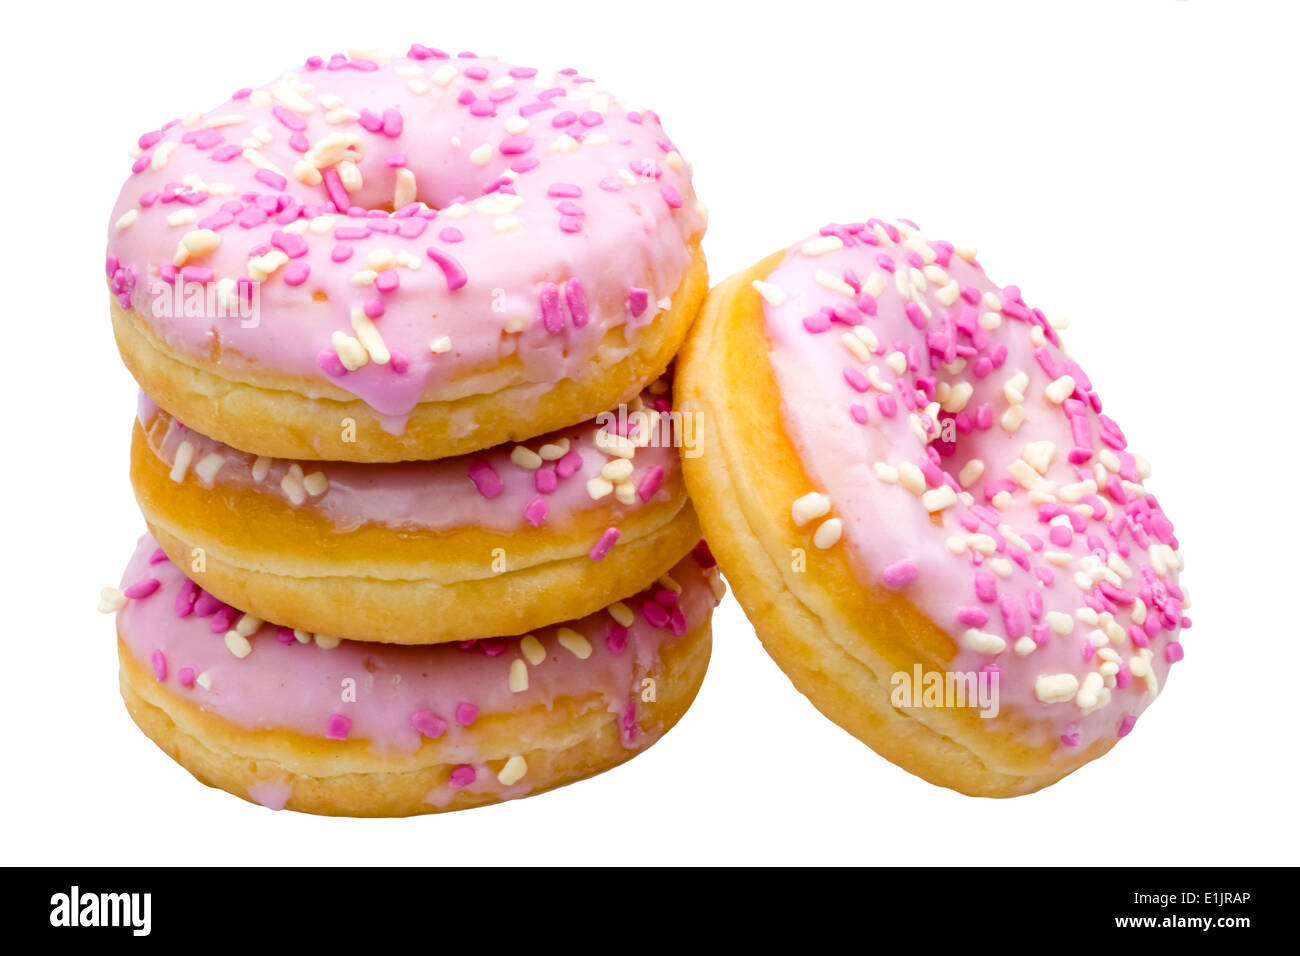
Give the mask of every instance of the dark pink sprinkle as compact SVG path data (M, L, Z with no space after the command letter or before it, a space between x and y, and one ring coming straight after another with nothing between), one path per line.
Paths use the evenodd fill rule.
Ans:
M207 617L215 613L226 606L224 603L208 592L200 590L193 605L193 610L196 615L200 617Z
M615 656L621 655L626 648L628 637L628 628L615 622L611 622L607 629L605 640L607 648Z
M149 557L148 562L151 566L167 561L168 558L164 550L159 546Z
M520 135L521 136L506 136L499 145L500 152L504 155L520 155L529 152L535 144L534 138Z
M434 739L440 738L447 728L446 721L438 717L429 710L415 711L411 716L411 723L414 729L427 738Z
M1128 735L1131 731L1136 723L1137 717L1130 714L1123 717L1117 732L1117 736L1122 738Z
M167 664L166 659L161 650L156 649L151 653L150 662L157 681L161 682L165 680L167 675Z
M669 622L669 614L662 606L652 600L648 599L642 602L641 607L642 614L651 625L657 627L665 627Z
M454 714L457 722L462 726L469 726L473 724L478 715L478 709L476 705L467 701L463 701L457 704Z
M237 613L234 608L227 605L222 605L214 614L209 624L210 629L212 633L223 633L231 629Z
M569 477L577 472L582 466L582 459L580 454L576 451L569 451L556 462L556 472L559 478L563 479Z
M1081 739L1079 731L1075 730L1061 735L1060 740L1062 744L1068 747L1078 747Z
M910 559L904 559L888 566L882 571L882 580L886 586L892 589L898 589L916 580L919 575L916 565Z
M464 764L455 768L450 774L448 780L452 788L457 789L461 789L474 783L477 778L476 772L472 766L468 764Z
M504 484L490 463L483 459L472 464L469 469L469 477L481 495L489 500L498 496L504 490Z
M1183 660L1185 655L1182 645L1176 641L1171 641L1166 645L1164 653L1165 659L1169 664Z
M327 738L335 740L346 740L349 734L351 725L351 720L344 715L337 713L332 713L329 718L325 734Z
M552 464L537 469L534 473L534 482L535 490L541 494L549 494L554 492L558 485L558 479L556 469Z
M599 561L608 555L620 537L620 530L615 527L609 527L604 531L596 545L589 554L591 561Z
M184 666L179 669L177 676L178 682L183 686L188 687L192 687L195 681L197 674L195 668L190 666Z
M528 523L535 527L540 526L544 521L548 514L549 510L546 500L540 496L534 498L525 508L523 514Z
M176 615L182 618L187 617L194 612L196 602L199 596L199 588L192 580L184 579L174 601L173 609Z
M638 496L644 501L649 501L661 487L665 472L661 466L655 465L643 477L637 487Z
M570 313L574 327L579 328L584 327L589 321L588 307L583 286L580 279L574 277L566 281L564 288L565 301Z
M433 247L429 247L426 252L429 258L437 264L442 271L446 280L448 291L455 291L465 286L468 280L467 274L457 260Z
M306 281L310 274L310 265L305 262L293 262L286 267L283 275L285 283L292 287L300 286Z
M638 317L643 314L648 305L649 297L648 291L641 288L633 287L629 289L628 298L628 306L630 314L634 317Z
M403 128L403 119L401 113L396 109L391 108L385 110L383 114L382 125L382 133L389 138L395 138L401 135Z
M663 183L660 187L660 193L666 204L673 209L680 208L682 204L682 199L678 190L671 183Z
M548 333L557 334L563 330L564 324L559 302L559 287L553 283L547 282L542 284L539 294L539 304L543 326Z
M317 364L327 376L337 378L346 374L347 370L336 352L331 349L322 349L317 356Z
M154 594L159 588L161 582L155 578L146 578L131 585L124 590L124 596L130 599L142 599Z

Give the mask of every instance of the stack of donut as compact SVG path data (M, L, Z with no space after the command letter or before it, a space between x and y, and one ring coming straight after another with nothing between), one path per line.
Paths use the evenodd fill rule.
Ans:
M1059 780L1126 737L1181 657L1188 602L1174 527L1145 482L1151 474L1044 313L986 275L972 248L930 238L908 220L833 223L706 292L702 214L685 164L652 111L628 108L571 69L552 74L416 45L402 58L359 53L321 59L142 136L111 225L107 269L117 346L143 390L131 448L131 478L149 530L103 609L117 612L123 697L144 732L200 779L262 804L321 813L395 816L474 806L554 787L613 766L663 735L694 698L710 655L709 617L723 590L702 526L768 652L824 714L892 761L936 784L984 797L1026 794Z
M112 215L107 260L113 326L122 358L143 389L131 445L131 479L147 525L118 589L104 591L103 609L117 612L122 693L132 718L158 745L201 780L263 805L327 814L400 815L464 808L539 792L613 767L659 738L695 697L710 654L709 618L723 587L684 491L668 368L705 296L704 219L685 164L652 111L628 107L571 69L551 72L415 45L402 57L360 52L317 58L208 112L190 114L139 137L131 172Z

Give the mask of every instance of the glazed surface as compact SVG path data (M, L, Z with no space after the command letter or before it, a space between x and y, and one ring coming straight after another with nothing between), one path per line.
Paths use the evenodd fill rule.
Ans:
M660 649L708 620L721 583L704 548L685 559L654 587L579 621L544 628L519 638L482 640L427 648L342 642L266 624L236 611L190 583L147 535L141 538L124 574L121 590L105 594L105 609L118 609L118 634L135 660L151 671L167 692L242 729L287 731L322 740L361 741L374 754L412 754L428 739L440 739L442 756L472 764L476 756L471 730L481 720L553 705L558 699L598 695L621 722L627 747L637 746L636 714L644 676L657 668ZM346 699L347 681L352 680L353 700Z
M791 248L764 280L757 281L785 428L814 487L790 505L792 519L808 533L810 548L845 548L858 579L902 594L951 637L957 649L951 670L996 670L1002 705L1024 712L1069 750L1126 735L1183 654L1179 630L1190 625L1178 576L1183 564L1172 525L1144 483L1151 471L1106 413L1092 381L1064 350L1052 321L1024 302L1016 286L998 286L984 274L972 250L925 238L912 223L875 221L831 225Z
M342 534L373 523L394 529L441 531L472 526L506 534L528 526L564 529L575 515L597 510L608 513L611 527L648 505L669 502L682 491L667 382L659 381L628 406L620 424L618 413L517 444L499 446L475 454L432 461L373 464L272 459L245 453L185 426L141 394L138 415L151 452L166 466L174 482L194 482L206 488L248 488L283 499L293 507L311 509L324 517Z
M654 321L691 265L690 242L704 231L704 215L691 189L690 171L651 110L630 109L572 69L553 73L415 45L406 56L353 55L318 58L260 88L241 90L217 109L189 115L139 136L133 166L110 221L107 267L111 291L167 349L198 361L214 361L235 375L273 375L310 395L341 390L363 400L398 428L418 402L472 394L474 376L506 366L515 382L547 383L571 377L598 357L612 362L633 350L637 330ZM171 314L176 279L218 289L222 302L256 285L258 320Z

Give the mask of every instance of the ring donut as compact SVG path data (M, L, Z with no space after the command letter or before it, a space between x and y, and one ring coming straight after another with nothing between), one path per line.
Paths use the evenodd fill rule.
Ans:
M1183 653L1179 637L1188 600L1177 580L1183 563L1171 523L1144 483L1151 471L1103 408L1093 383L1060 344L1057 327L1024 301L1017 287L994 285L969 249L927 239L913 223L875 221L832 225L726 281L712 293L677 365L680 408L698 414L700 457L684 460L684 473L708 540L769 653L817 708L888 759L934 783L970 794L1005 797L1037 790L1104 753L1129 732ZM984 693L992 706L971 706Z
M607 770L642 751L669 730L694 699L710 653L709 618L723 587L705 549L684 560L654 588L580 620L517 637L420 648L328 641L237 614L186 579L147 535L128 564L121 589L104 589L102 609L117 612L122 693L130 715L150 738L201 781L262 805L330 815L399 816L462 809L534 794Z
M155 402L188 425L239 449L272 457L353 461L428 459L462 454L572 425L632 398L669 365L703 298L708 281L699 243L706 223L686 165L653 111L628 108L572 69L553 73L415 45L405 56L350 55L311 59L302 67L205 113L193 113L139 137L131 170L111 217L106 265L116 340L128 368Z
M396 643L430 643L513 634L598 610L620 595L638 592L674 565L700 540L698 525L681 479L668 382L657 380L629 406L607 416L523 443L437 461L369 464L280 460L246 454L189 429L143 396L132 440L131 477L150 532L199 584L222 600L260 617L344 639Z

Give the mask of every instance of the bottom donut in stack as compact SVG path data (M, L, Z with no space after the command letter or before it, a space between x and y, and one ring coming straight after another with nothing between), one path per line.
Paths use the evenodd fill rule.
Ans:
M534 794L613 768L658 740L686 712L703 679L711 649L710 618L724 587L704 543L649 588L582 619L539 629L526 635L424 647L339 641L265 623L217 600L186 578L147 534L126 567L121 589L105 589L102 609L117 611L121 690L132 719L161 748L203 782L264 806L330 815L399 816L463 809Z

